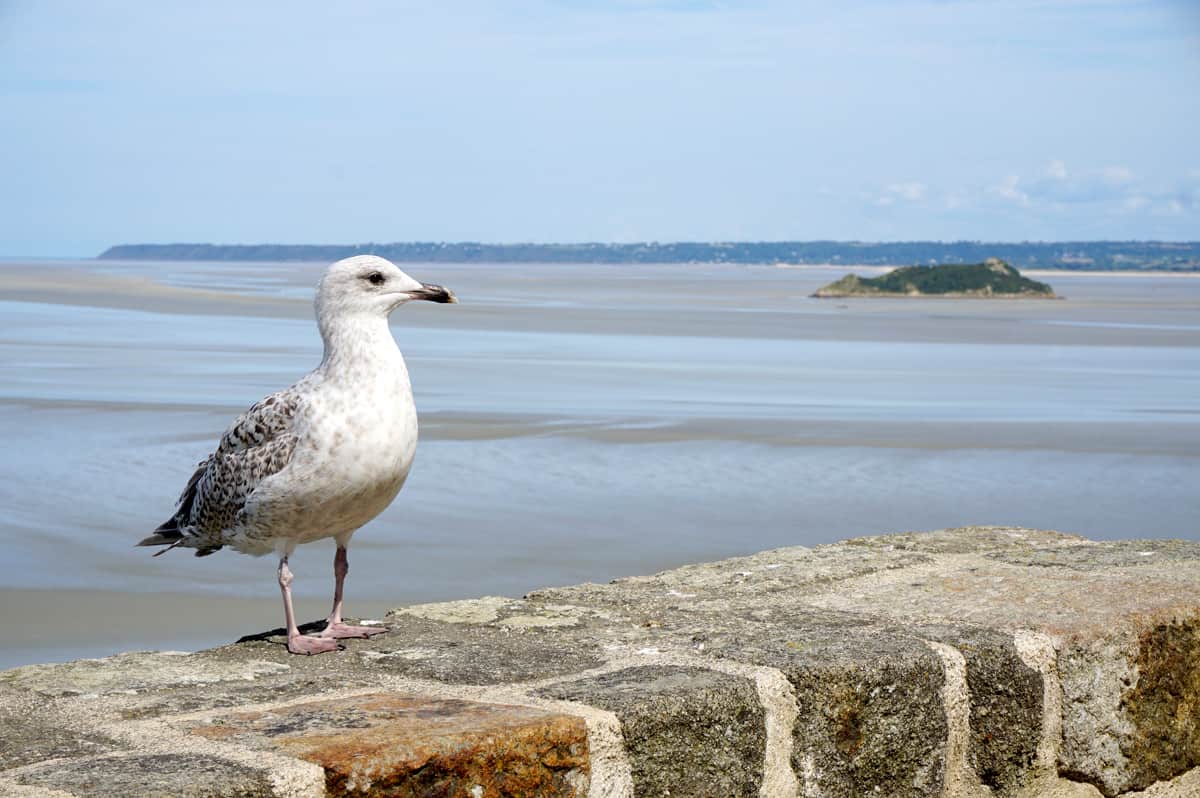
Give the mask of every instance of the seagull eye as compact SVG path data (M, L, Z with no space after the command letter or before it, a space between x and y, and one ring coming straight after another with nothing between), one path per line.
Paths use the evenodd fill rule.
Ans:
M377 286L382 285L385 281L385 277L379 272L371 272L363 277L371 284Z

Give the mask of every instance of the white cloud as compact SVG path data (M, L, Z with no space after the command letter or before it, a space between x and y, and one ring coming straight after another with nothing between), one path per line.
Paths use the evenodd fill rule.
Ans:
M1073 168L1063 160L1056 159L1027 174L1013 172L990 184L941 184L933 180L912 180L885 184L875 190L860 193L863 202L879 208L919 207L924 212L940 212L959 218L970 218L983 214L995 218L1003 215L1015 219L1067 219L1073 214L1085 214L1099 224L1113 224L1118 217L1126 224L1157 217L1178 219L1183 222L1200 216L1200 170L1187 170L1170 182L1149 178L1124 165L1086 166Z
M1172 198L1182 209L1195 209L1200 208L1200 170L1193 170L1179 180L1174 190Z
M956 210L964 207L968 205L969 201L966 193L962 191L953 191L946 194L944 198L944 207L948 210Z
M875 205L889 207L899 201L914 202L920 202L927 196L928 188L926 184L913 181L887 184L880 192L871 196Z
M1029 205L1029 195L1024 191L1019 188L1020 179L1019 176L1010 174L1003 179L1000 184L994 186L989 189L991 193L1005 200L1011 201L1023 206Z
M923 183L915 182L890 184L885 190L901 198L911 201L918 201L924 198L927 188Z
M1110 185L1125 185L1131 183L1135 180L1135 175L1129 168L1121 166L1110 166L1102 168L1099 172L1100 178L1106 183Z
M1073 207L1094 216L1101 214L1131 216L1185 216L1200 208L1200 169L1190 172L1170 186L1152 181L1125 165L1113 165L1072 169L1062 160L1055 159L1031 179L1012 173L986 190L987 194L1018 206L1067 213Z
M1069 170L1063 161L1055 160L1050 163L1041 177L1030 182L1024 192L1030 199L1060 204L1096 203L1101 202L1121 202L1131 196L1145 192L1141 188L1136 174L1127 166L1115 165L1075 171Z

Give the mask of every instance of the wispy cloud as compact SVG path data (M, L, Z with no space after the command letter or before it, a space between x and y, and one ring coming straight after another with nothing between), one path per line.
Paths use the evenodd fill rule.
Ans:
M1056 203L1092 203L1114 201L1122 201L1145 191L1137 175L1128 167L1121 165L1110 165L1078 171L1070 170L1062 159L1050 162L1042 174L1031 181L1024 193L1034 200Z
M1013 202L1023 206L1029 205L1030 201L1029 195L1019 187L1021 180L1017 174L1011 174L1006 176L996 185L989 187L989 193L1001 199Z
M928 186L920 182L922 197L937 194L945 211L1004 209L1027 214L1052 214L1056 219L1085 212L1094 218L1131 217L1172 217L1177 218L1200 217L1200 169L1191 170L1173 181L1155 181L1124 165L1107 165L1076 169L1063 160L1053 159L1040 170L1025 174L1012 172L985 186ZM901 193L894 190L881 193L872 200L877 205L894 205Z
M924 183L912 181L887 184L880 190L871 194L874 204L886 207L901 202L915 203L924 200L927 194L928 188Z
M1171 191L1168 202L1181 213L1187 211L1200 211L1200 169L1193 169L1180 179Z

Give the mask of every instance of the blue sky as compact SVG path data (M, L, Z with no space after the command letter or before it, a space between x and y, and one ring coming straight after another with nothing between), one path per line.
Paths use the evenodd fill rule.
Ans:
M566 241L849 239L1200 239L1200 3L1126 0L852 0L846 2L593 0L394 2L209 2L0 0L0 255L88 256L119 242L330 243L409 240Z

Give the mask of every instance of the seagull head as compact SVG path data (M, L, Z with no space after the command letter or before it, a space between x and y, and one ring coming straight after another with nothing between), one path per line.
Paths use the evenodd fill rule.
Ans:
M453 293L441 286L421 283L384 258L371 255L360 255L337 261L329 267L318 285L316 301L318 316L323 317L329 314L346 315L387 315L401 305L413 300L424 300L442 303L457 303Z

